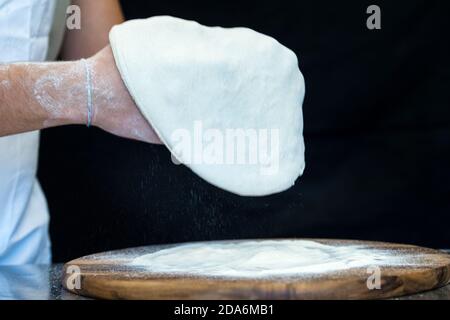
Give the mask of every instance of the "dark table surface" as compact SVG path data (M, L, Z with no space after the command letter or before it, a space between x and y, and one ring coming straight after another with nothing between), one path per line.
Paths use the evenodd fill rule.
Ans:
M47 300L83 300L87 298L72 294L63 289L61 285L61 279L63 264L54 264L52 265L34 265L12 266L0 266L0 300L9 299ZM422 300L450 300L450 285L434 290L413 295L396 298L397 299Z

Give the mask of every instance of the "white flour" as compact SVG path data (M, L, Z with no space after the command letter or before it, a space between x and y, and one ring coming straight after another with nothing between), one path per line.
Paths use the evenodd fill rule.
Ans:
M9 76L9 65L5 64L0 64L0 72L6 75L7 76ZM10 83L9 79L2 79L0 82L0 86L4 88L5 89L9 89L11 84Z
M8 80L3 80L0 82L0 86L5 87L3 88L9 89L10 87L10 81Z
M39 64L28 64L32 67L41 69L41 75L35 82L33 88L34 97L41 107L45 109L49 114L51 118L59 118L68 112L67 109L73 105L82 103L85 99L85 89L84 85L77 85L79 84L73 81L80 75L83 70L79 63L66 63L52 64L50 68L48 64L43 63Z
M131 263L135 266L141 266L153 273L230 277L256 278L278 276L290 276L298 274L312 274L339 271L344 269L388 264L393 265L405 264L404 259L397 258L390 252L356 245L352 246L331 246L312 241L302 240L269 240L257 241L253 240L233 243L210 243L186 244L140 256Z

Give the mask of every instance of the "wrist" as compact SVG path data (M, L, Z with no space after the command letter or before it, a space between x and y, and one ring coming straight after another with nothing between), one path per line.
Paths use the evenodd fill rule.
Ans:
M75 61L71 62L63 62L43 64L36 64L33 70L36 76L33 82L32 90L33 96L36 102L46 113L46 119L44 122L44 127L50 127L62 125L77 124L86 124L87 112L87 100L85 71L81 61Z

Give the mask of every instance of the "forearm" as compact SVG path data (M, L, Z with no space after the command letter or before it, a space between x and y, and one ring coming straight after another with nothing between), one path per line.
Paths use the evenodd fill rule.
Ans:
M122 137L154 143L160 143L159 139L154 131L139 111L127 90L116 67L111 48L107 46L98 53L85 61L13 64L0 66L0 136L9 135L56 126L71 124L88 124L88 109L90 110L91 124ZM89 103L89 92L91 98ZM88 81L88 71L90 76Z
M118 0L72 0L72 4L79 6L81 10L81 29L67 30L60 57L64 60L74 60L91 56L104 47L109 43L109 32L113 25L122 23L124 20Z
M0 66L0 136L15 134L59 125L85 123L87 114L86 101L87 97L83 64L79 61L77 62L43 63L20 63Z

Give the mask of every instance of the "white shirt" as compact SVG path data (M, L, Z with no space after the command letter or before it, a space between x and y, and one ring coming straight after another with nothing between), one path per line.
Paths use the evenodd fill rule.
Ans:
M48 229L49 216L45 198L36 177L39 137L39 132L32 132L0 138L0 265L23 264L31 263L36 264L49 263L51 259ZM44 61L47 56L49 35L53 19L55 7L55 0L0 0L0 63L6 63L24 61Z

